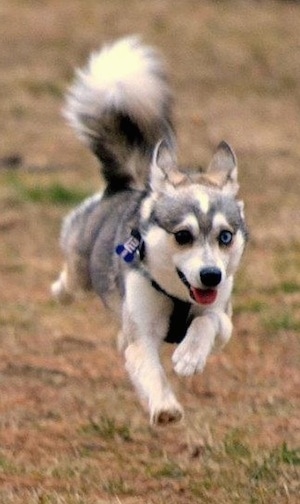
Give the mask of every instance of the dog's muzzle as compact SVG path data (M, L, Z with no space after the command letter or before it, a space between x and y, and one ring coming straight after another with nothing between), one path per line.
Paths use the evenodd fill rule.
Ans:
M217 297L218 292L216 288L220 283L222 276L221 272L218 268L212 267L205 267L200 272L200 278L201 282L204 287L203 289L196 287L191 286L184 274L177 268L177 273L180 279L183 283L189 290L189 294L192 300L201 305L208 305L214 303Z
M214 267L205 267L207 268L203 268L200 272L200 278L203 285L208 288L213 288L217 287L220 283L221 281L222 275L221 271L218 268Z

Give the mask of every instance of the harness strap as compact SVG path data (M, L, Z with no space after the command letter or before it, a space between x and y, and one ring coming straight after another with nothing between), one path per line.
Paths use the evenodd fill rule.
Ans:
M190 316L191 303L183 301L173 296L163 289L157 282L144 272L154 289L168 297L173 303L173 309L170 317L168 333L163 341L173 344L179 344L184 338L191 322L189 314ZM133 263L133 262L137 255L142 263L145 258L146 252L144 242L138 229L132 229L130 237L124 244L117 245L116 252L126 263Z
M173 310L170 319L168 332L164 340L166 342L173 344L179 344L184 338L189 327L191 322L190 317L190 309L192 304L176 299L174 301Z
M164 339L164 341L173 344L179 344L183 340L185 336L191 321L189 315L190 313L191 303L183 301L171 295L164 290L155 280L151 279L151 284L157 291L162 293L173 301L173 308L169 323L168 333Z

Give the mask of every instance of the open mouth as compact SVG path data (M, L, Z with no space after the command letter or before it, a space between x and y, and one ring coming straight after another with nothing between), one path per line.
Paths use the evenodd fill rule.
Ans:
M217 289L208 288L202 289L194 287L191 286L187 280L185 276L181 271L177 269L177 273L180 279L187 288L188 288L190 296L197 304L206 305L212 304L216 299L217 297Z

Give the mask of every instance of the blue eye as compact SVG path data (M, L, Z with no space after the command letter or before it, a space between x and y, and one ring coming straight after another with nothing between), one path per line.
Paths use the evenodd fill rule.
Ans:
M233 239L233 233L227 230L222 230L219 235L218 240L220 245L227 246L229 246L231 243Z

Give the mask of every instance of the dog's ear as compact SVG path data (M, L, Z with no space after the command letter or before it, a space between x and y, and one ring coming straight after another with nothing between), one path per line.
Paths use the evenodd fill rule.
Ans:
M154 150L151 167L150 178L150 186L153 191L161 191L167 188L167 186L174 186L180 183L179 177L180 179L184 176L177 171L177 160L175 151L173 147L167 140L164 139L158 142Z
M237 194L239 187L237 179L238 173L237 162L235 154L231 147L223 140L218 146L216 151L211 161L207 170L207 174L209 178L226 192L235 195Z

